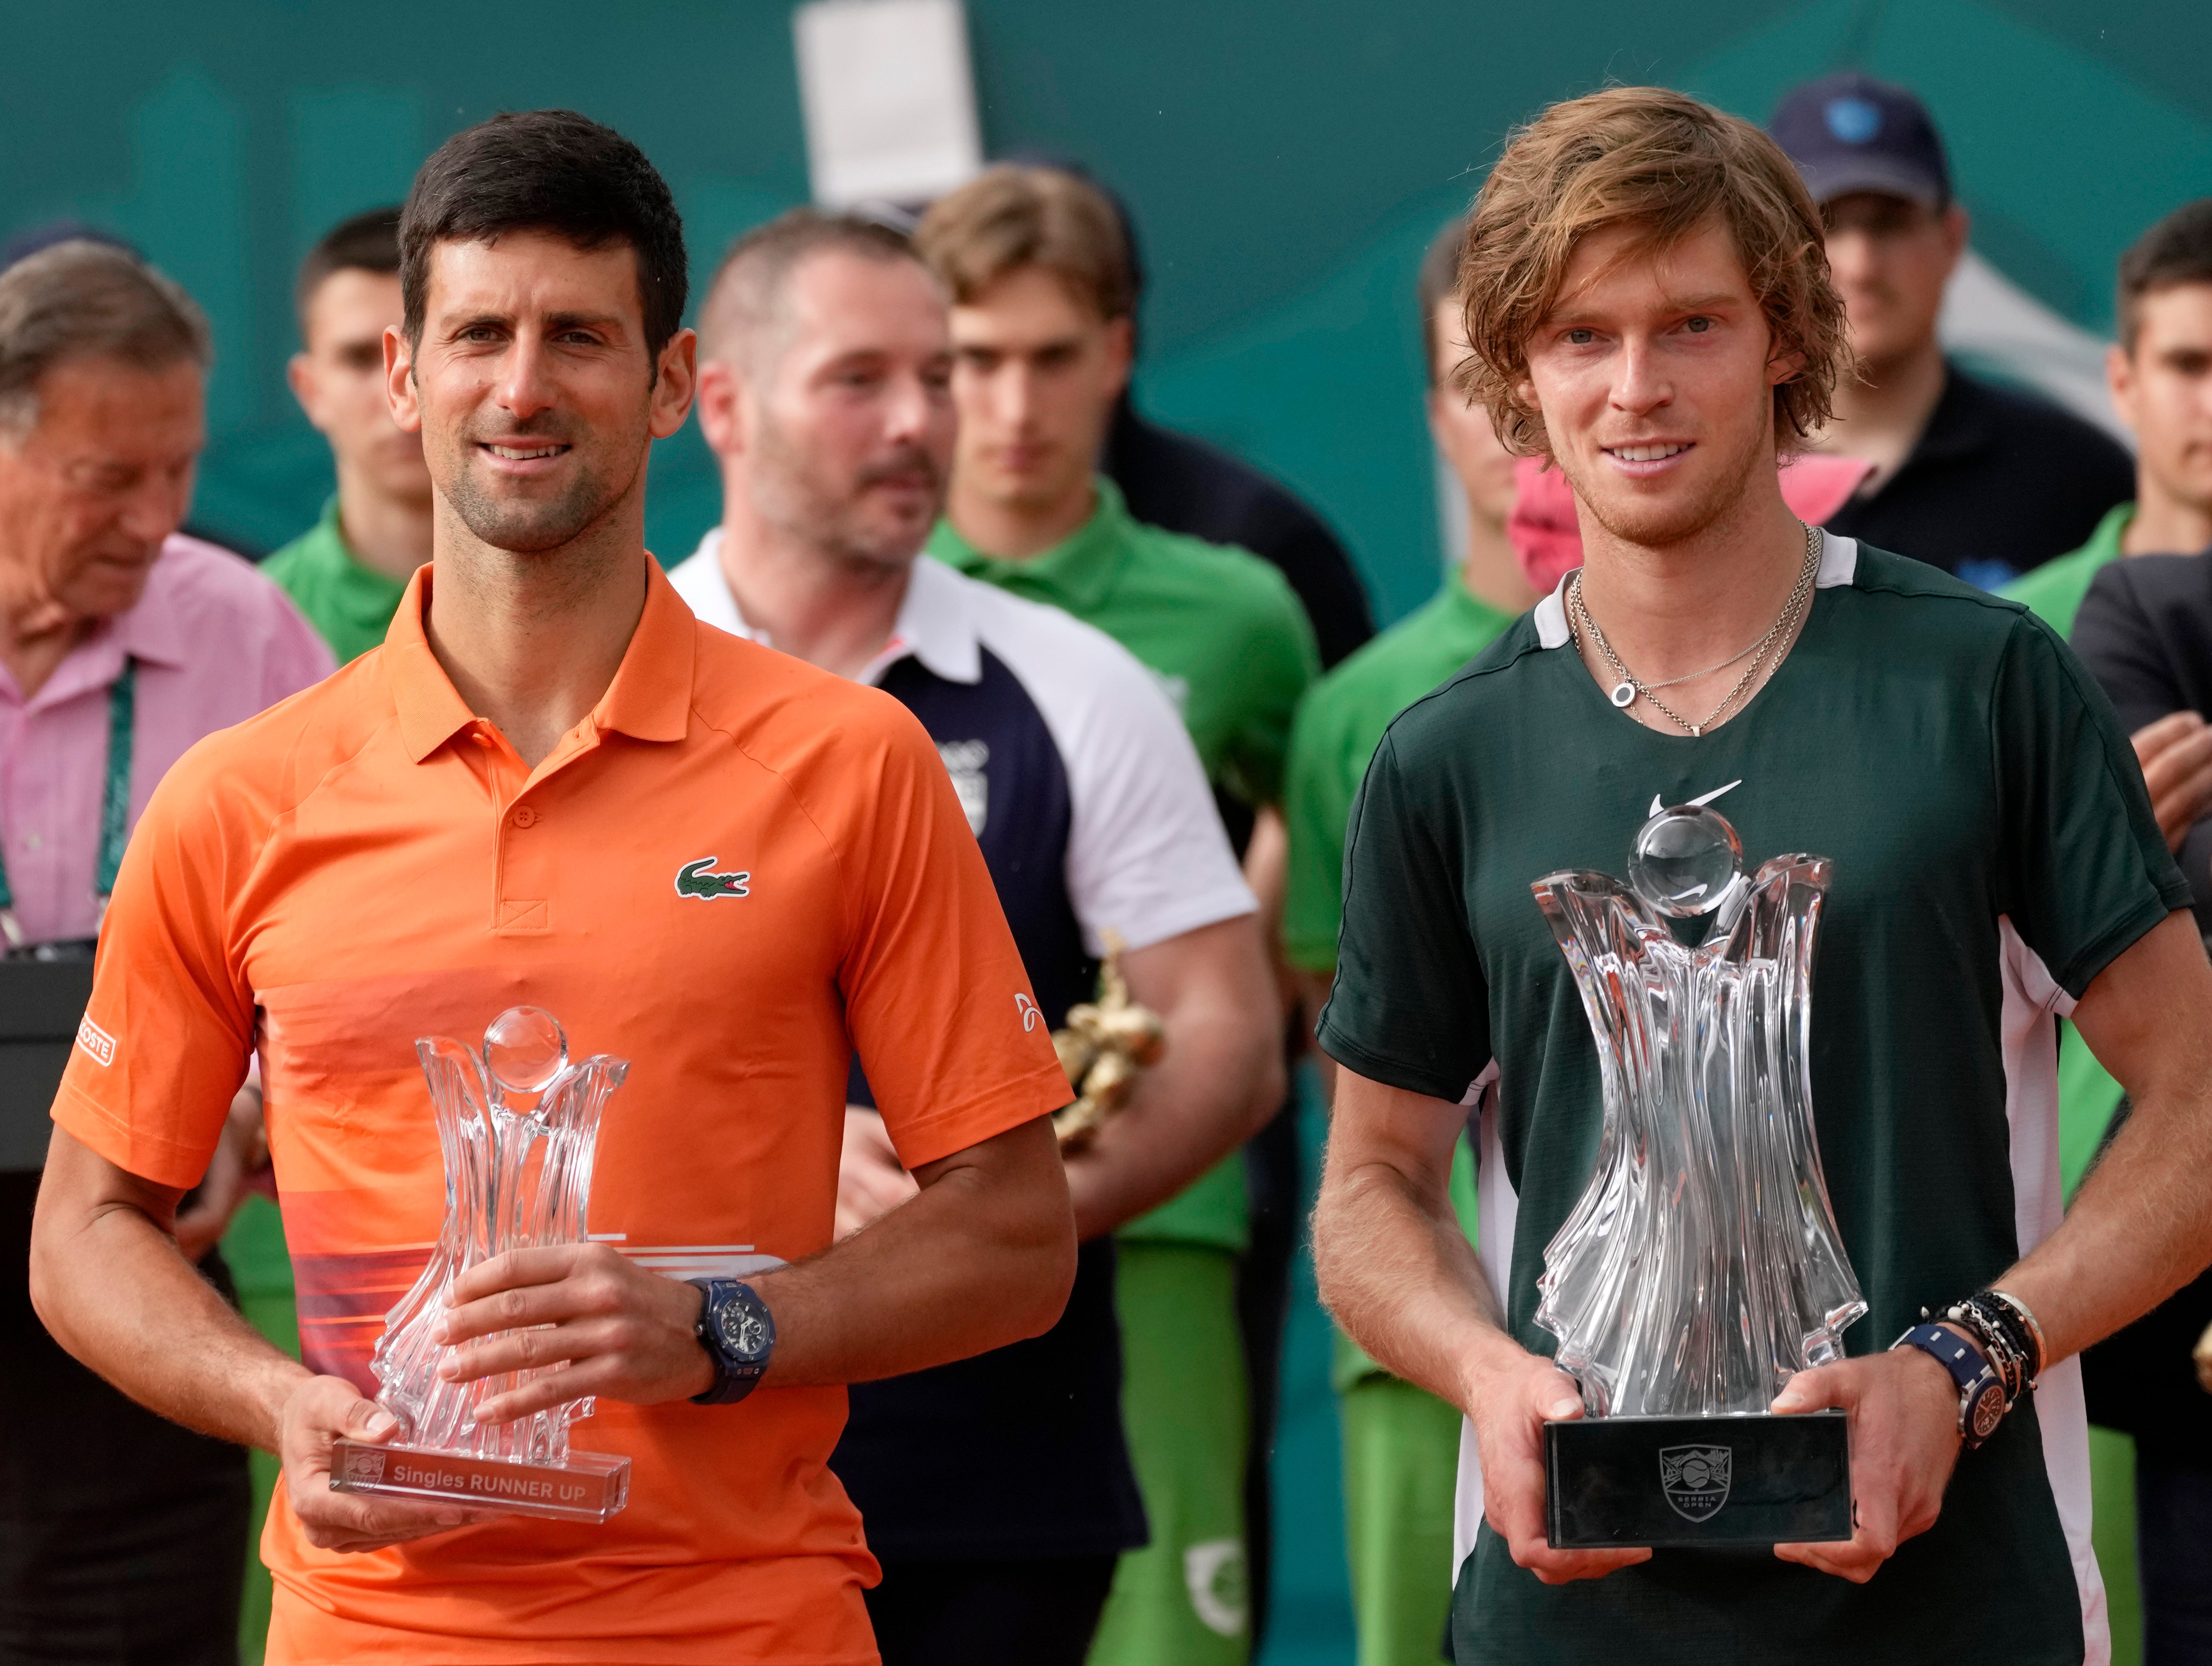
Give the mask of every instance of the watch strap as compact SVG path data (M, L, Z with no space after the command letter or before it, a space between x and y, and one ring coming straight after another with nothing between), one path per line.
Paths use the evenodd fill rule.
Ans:
M1960 1429L1963 1441L1969 1449L1978 1447L1994 1431L2010 1406L2003 1383L1981 1349L1944 1325L1926 1322L1906 1329L1892 1347L1912 1347L1928 1354L1943 1366L1960 1390Z

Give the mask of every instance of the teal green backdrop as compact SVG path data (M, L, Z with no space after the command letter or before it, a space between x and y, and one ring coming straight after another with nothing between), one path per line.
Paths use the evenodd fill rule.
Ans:
M1139 0L1104 7L969 0L977 85L987 147L1045 146L1085 158L1135 206L1150 272L1140 395L1154 412L1215 435L1311 496L1346 537L1384 617L1401 615L1432 587L1440 555L1417 384L1410 272L1426 236L1468 197L1509 126L1548 100L1612 81L1675 83L1761 119L1792 79L1853 64L1917 85L1943 124L1982 252L2055 310L2095 327L2106 322L2112 262L2136 231L2175 200L2212 186L2212 9L2161 1L1711 1L1693 9L1577 0L1538 8L1450 0L1281 0L1271 6ZM307 523L329 485L328 461L283 386L293 264L335 217L401 195L424 152L455 129L502 107L569 104L629 131L665 169L684 210L701 276L731 235L807 194L787 8L779 3L594 5L547 0L526 11L396 0L371 8L208 0L185 10L132 0L94 9L10 3L0 76L0 231L70 216L125 234L192 289L213 317L221 349L197 520L252 549L268 549ZM687 434L657 458L650 526L656 550L680 553L715 516L705 451Z
M1471 193L1510 126L1548 101L1610 82L1673 83L1759 119L1793 80L1854 65L1917 87L1943 126L1981 252L2051 307L2094 329L2106 325L2113 259L2151 218L2212 185L2212 8L2167 0L1708 1L1694 8L1583 0L1536 6L1456 0L1278 0L1271 6L1142 0L1103 6L969 0L986 148L1042 147L1085 158L1134 206L1150 273L1139 398L1155 414L1206 434L1275 472L1314 501L1343 534L1385 620L1430 594L1441 562L1410 283L1419 250ZM520 9L404 0L361 7L239 0L62 7L9 0L0 67L0 234L67 216L122 233L191 288L211 315L220 344L196 523L260 551L306 526L331 485L327 457L283 388L294 263L336 217L400 196L428 147L499 108L571 105L632 135L665 170L684 210L699 278L732 235L808 194L787 8L781 3L592 4L552 0ZM1284 1540L1273 1661L1348 1659L1322 1332L1306 1282L1281 1453ZM648 534L664 557L684 553L717 515L716 485L694 431L656 456Z

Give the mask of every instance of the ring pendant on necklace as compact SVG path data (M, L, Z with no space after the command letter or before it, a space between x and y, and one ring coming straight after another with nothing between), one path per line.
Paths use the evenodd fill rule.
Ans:
M1578 568L1571 580L1573 622L1584 628L1618 679L1607 694L1610 703L1626 712L1639 696L1648 700L1655 708L1692 737L1699 737L1729 709L1755 681L1772 648L1786 642L1806 607L1818 569L1820 539L1816 528L1805 525L1806 556L1798 579L1772 626L1755 644L1705 670L1654 684L1644 684L1627 670L1590 614L1583 594L1582 571ZM1679 714L1656 696L1655 690L1692 681L1735 663L1747 655L1752 658L1742 676L1702 721L1694 723Z

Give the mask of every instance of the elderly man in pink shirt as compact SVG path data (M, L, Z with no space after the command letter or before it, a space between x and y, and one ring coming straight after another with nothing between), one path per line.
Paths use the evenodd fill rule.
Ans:
M192 743L316 682L333 668L329 650L277 587L237 556L179 534L204 437L203 386L211 352L204 318L180 289L124 250L74 240L41 251L0 273L0 948L9 959L67 959L88 954L129 830L164 773ZM249 1499L245 1454L148 1414L69 1359L37 1324L23 1288L35 1173L0 1172L0 1212L10 1274L0 1280L0 1653L92 1662L234 1663ZM203 1210L197 1241L211 1243L226 1208ZM227 1288L219 1256L208 1255L202 1269Z

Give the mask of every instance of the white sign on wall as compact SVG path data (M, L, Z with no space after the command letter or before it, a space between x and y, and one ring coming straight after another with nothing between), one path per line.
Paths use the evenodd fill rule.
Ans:
M934 198L965 181L981 167L981 147L963 9L960 0L811 0L793 11L794 38L813 197L823 206L837 210L870 200L910 204Z

